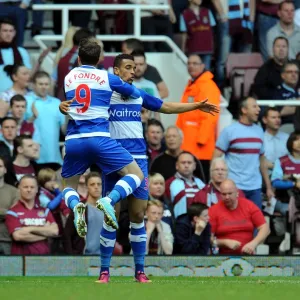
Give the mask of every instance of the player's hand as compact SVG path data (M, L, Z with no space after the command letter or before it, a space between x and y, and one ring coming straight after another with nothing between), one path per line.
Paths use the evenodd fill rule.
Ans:
M255 253L256 245L255 243L251 242L250 242L245 245L244 246L242 249L242 253L250 254L251 255Z
M199 103L199 110L203 111L204 112L208 113L214 116L216 114L214 113L219 113L219 110L217 106L208 102L207 103L208 99L205 100L200 102Z
M226 245L229 249L234 250L238 249L241 245L241 242L234 240L228 239Z
M38 63L41 65L45 58L49 53L52 49L51 47L46 48L48 49L43 50L38 59Z
M71 105L75 100L75 96L73 99L66 101L62 101L59 106L59 109L61 113L66 115L68 112Z
M146 230L148 233L152 233L156 227L156 224L150 221L147 221L146 226Z

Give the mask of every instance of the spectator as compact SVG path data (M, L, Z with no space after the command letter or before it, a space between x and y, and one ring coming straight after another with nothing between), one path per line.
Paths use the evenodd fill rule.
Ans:
M71 46L69 45L61 51L61 57L57 63L57 66L55 67L52 75L52 79L56 82L56 91L55 95L62 101L65 100L64 95L64 79L71 69L77 66L78 49L79 43L81 39L90 37L95 35L87 28L83 28L73 32L72 30L73 36L73 47L67 48Z
M71 212L67 220L65 228L64 237L64 242L65 252L68 254L79 254L92 255L100 254L100 247L99 238L102 227L103 221L104 216L102 211L99 211L96 207L96 202L101 196L102 185L101 178L99 174L94 172L90 172L86 177L86 185L88 190L88 194L86 202L86 206L85 217L87 225L87 234L85 240L79 237L76 231L74 224L74 214L75 213Z
M30 175L25 175L21 180L19 184L20 200L6 213L6 226L13 239L11 253L13 255L37 255L50 254L47 238L57 236L58 228L50 211L39 206L35 201L38 191L38 187L36 178Z
M18 201L18 193L16 188L4 182L4 178L7 171L3 160L0 156L0 192L1 196L0 201L0 254L10 255L11 251L11 238L5 225L6 214L8 209L14 204Z
M264 142L265 156L267 160L268 167L270 171L273 169L275 161L279 158L287 154L287 150L286 146L288 138L288 134L279 130L281 123L281 117L279 112L276 108L272 107L268 107L264 113L263 122L266 126L264 136Z
M170 10L155 10L151 11L143 10L141 13L141 31L142 35L164 35L172 38L173 33L172 32L172 23L176 23L176 17L173 10L171 1L167 0L128 0L128 2L135 4L170 4ZM152 42L148 42L145 48L147 52L169 52L170 48L164 43L160 42L156 43Z
M173 206L175 218L183 214L187 213L187 209L191 202L197 192L206 185L198 178L193 176L193 172L195 171L196 165L195 157L189 152L184 151L179 154L177 158L176 167L177 173L166 182L166 190L165 195L170 199Z
M168 97L169 93L168 89L166 85L157 69L153 66L148 64L146 64L146 69L144 74L144 78L151 81L155 83L160 95L160 98L163 99ZM122 53L126 54L130 54L134 51L140 51L144 52L144 48L143 44L140 40L133 38L132 38L124 41L123 40L122 47Z
M209 164L212 157L215 145L216 132L219 117L208 114L199 110L185 113L178 115L176 124L183 132L184 137L182 146L183 150L191 152L196 158L200 160L207 180L209 177ZM188 59L188 71L191 78L186 87L181 100L182 103L195 102L199 102L209 98L209 102L219 107L221 94L219 89L213 80L213 74L209 71L205 71L205 66L198 55L190 55Z
M38 195L40 205L41 207L50 209L57 225L59 229L59 235L63 235L63 225L70 212L70 211L63 200L62 192L60 191L59 186L57 179L56 172L50 168L42 168L38 173L37 179L40 187L39 196ZM61 217L64 216L64 218Z
M209 223L208 207L200 203L196 203L198 204L193 204L187 209L187 213L180 216L176 219L175 243L174 248L174 253L184 255L206 255L209 253L210 245L210 241L211 227Z
M201 0L189 0L189 6L183 13L180 19L181 32L184 32L182 42L182 50L189 55L194 54L200 55L201 59L205 66L207 70L210 70L211 64L211 60L214 49L214 42L213 31L212 27L216 26L216 23L211 11L205 7L201 5L203 1ZM205 40L205 43L201 42Z
M1 120L1 130L2 136L0 136L0 155L8 158L12 160L14 148L14 141L17 135L17 122L14 118L10 117L6 117Z
M165 146L162 144L163 138L164 129L162 124L159 120L151 119L153 120L149 120L148 125L146 131L146 139L148 147L147 150L148 157L149 163L157 156L165 150Z
M295 59L298 52L299 52L300 40L300 28L294 24L295 6L294 2L290 1L284 1L279 4L278 12L279 20L276 25L271 28L267 33L267 44L269 56L272 56L272 46L274 41L276 37L282 36L288 39L289 43L289 59Z
M231 0L225 2L221 1L225 15L220 16L220 21L218 25L218 35L217 41L219 46L217 47L216 76L216 80L219 86L223 85L225 77L224 74L224 68L229 52L251 52L253 40L253 32L255 16L255 0L243 0L239 2ZM234 49L233 45L236 45L236 49Z
M268 226L262 213L257 206L245 198L239 197L236 185L232 180L227 179L221 183L220 189L222 196L222 201L209 208L209 214L212 234L217 240L217 244L220 249L220 254L234 255L235 254L255 254L255 251L258 245L264 242L270 232L269 226ZM258 231L257 236L253 238L253 233L256 228Z
M16 176L17 182L19 182L23 176L29 174L35 176L37 172L37 166L35 162L33 162L39 158L39 147L33 140L31 136L27 135L22 135L17 137L14 141L14 148L15 156L14 154L15 160L13 161L13 165Z
M144 76L147 66L146 62L146 58L144 52L133 51L132 54L133 58L134 56L135 67L136 65L135 74L134 85L140 89L144 90L146 92L152 96L159 98L159 93L157 88L154 82L151 81L144 78ZM159 112L153 112L153 117L158 120L160 120L160 116ZM152 111L149 115L151 116Z
M36 110L37 117L34 121L34 125L38 128L41 136L41 144L40 157L37 163L55 163L62 164L62 159L59 146L59 140L60 130L65 131L65 118L59 111L60 100L49 95L50 85L50 78L49 74L43 71L38 71L33 78L33 83L34 91L27 97L28 105L33 105Z
M263 0L258 0L256 4L256 11L257 15L256 20L257 20L258 40L260 53L262 54L264 61L268 61L269 57L267 45L267 32L274 26L275 26L278 20L278 9L279 3L283 1L281 0L280 1L274 0L265 1ZM267 98L262 98L265 99Z
M290 191L294 188L300 190L300 178L296 177L300 175L300 134L294 131L289 137L286 144L287 145L288 153L275 161L274 168L271 177L273 187L276 188L276 195L277 203L276 201L275 211L279 211L283 215L285 215L288 209L288 204L290 200L290 194L287 192Z
M181 148L182 143L183 135L182 131L176 126L172 125L167 128L165 133L166 151L158 155L152 162L150 168L150 172L154 173L158 173L162 175L166 181L173 176L176 172L176 164L177 156L183 151ZM197 159L196 168L194 174L195 176L201 178L204 182L205 180L203 172L202 167Z
M4 70L11 79L13 83L13 87L0 94L0 106L1 110L0 117L4 117L9 113L10 101L13 96L17 94L23 95L24 96L28 94L28 88L30 77L30 71L24 65L20 65L16 64L17 65L9 65L5 66Z
M264 64L258 71L255 77L253 86L252 87L252 91L258 99L269 100L273 99L274 95L274 91L277 87L281 85L282 81L281 73L283 65L288 61L288 49L289 45L288 40L284 37L278 37L274 39L273 46L273 56L267 61Z
M23 134L32 136L33 140L38 143L40 143L40 137L39 132L32 120L25 120L25 115L27 102L24 96L18 94L14 96L13 96L10 101L10 105L12 117L17 121L18 125L17 131L17 135L23 135ZM35 113L35 110L32 112Z
M299 77L299 67L297 63L291 62L287 62L283 67L281 73L282 80L282 84L274 91L273 100L293 100L299 98L299 94L297 88L296 88L298 83ZM291 106L276 106L280 110L280 114L282 118L282 123L293 123L296 110L296 108Z
M10 65L19 64L17 65L23 64L29 69L31 69L30 57L27 51L23 48L19 46L21 44L16 45L15 43L16 29L15 25L11 20L7 19L0 20L0 75L1 81L0 92L6 91L6 90L11 88L13 84L10 77L6 76L3 70L5 66ZM1 10L0 16L2 13L3 4L0 3L0 12Z
M223 181L228 178L228 169L226 163L224 159L220 157L211 160L210 171L210 182L202 189L196 193L194 197L191 201L191 203L200 203L205 204L208 208L215 204L221 201L221 197L220 186ZM240 190L238 192L241 197L244 197L244 193Z
M225 154L225 159L227 163L229 171L229 175L228 177L234 181L239 189L243 191L247 199L252 200L260 209L262 206L261 192L262 184L262 175L266 186L268 199L271 199L274 195L269 177L268 170L267 161L264 155L264 149L263 144L264 136L262 128L255 124L258 120L260 109L255 99L250 97L249 97L240 102L239 117L239 121L232 124L225 128L221 133L217 141L214 154L214 158L219 157Z
M171 255L173 251L173 243L174 239L170 225L162 221L163 213L164 208L162 203L158 200L150 200L148 204L146 212L147 220L145 226L146 227L147 239L146 253L152 255Z
M169 200L165 195L165 181L161 174L157 173L152 173L150 174L149 175L149 199L152 200L160 200L163 205L163 219L162 219L165 223L169 224L172 229L173 227L173 220L172 205Z

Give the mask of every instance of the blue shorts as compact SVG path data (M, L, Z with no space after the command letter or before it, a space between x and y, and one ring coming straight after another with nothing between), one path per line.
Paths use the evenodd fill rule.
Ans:
M136 159L136 161L143 173L144 174L144 178L140 185L132 194L135 198L143 200L148 200L149 196L148 189L148 160L146 159ZM108 195L111 191L116 183L121 177L117 172L106 175L102 175L102 196L104 197Z
M68 178L77 175L82 175L91 165L96 164L105 175L118 171L134 161L131 154L120 145L116 140L106 137L90 137L86 138L82 138L70 139L65 142L65 147L66 153L62 168L62 178Z

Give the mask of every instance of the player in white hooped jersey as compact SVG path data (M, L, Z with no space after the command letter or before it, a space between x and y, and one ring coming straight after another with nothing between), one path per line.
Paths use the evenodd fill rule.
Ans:
M135 190L141 183L144 177L142 172L128 151L123 148L116 140L110 138L109 125L108 119L109 115L108 111L110 103L111 95L115 91L125 96L135 98L139 98L140 94L139 90L114 75L109 74L104 70L99 70L94 67L98 64L101 52L101 48L98 41L94 38L87 38L81 40L79 47L78 62L79 67L73 69L65 78L65 92L67 100L74 99L68 114L70 118L68 125L65 144L66 152L64 159L62 170L62 176L65 180L67 187L64 189L63 194L67 206L74 211L76 228L80 236L85 236L86 232L86 224L84 218L85 205L80 203L79 196L76 190L79 178L92 164L96 164L102 171L106 175L113 172L118 172L122 177L107 196L98 200L96 206L105 213L107 227L117 229L118 225L114 209L114 205L121 199L125 198Z
M154 111L158 111L164 113L179 113L199 109L213 114L219 111L215 106L205 102L195 103L166 103L140 90L141 97L136 99L125 97L117 93L113 93L111 99L109 112L110 116L110 134L114 138L127 150L131 153L143 172L145 177L140 186L128 197L130 224L130 240L136 268L135 277L138 282L150 282L144 272L144 260L146 249L146 235L144 223L144 214L147 206L148 194L148 162L146 152L146 144L143 135L143 129L141 121L141 111L142 107ZM109 233L104 226L100 236L101 268L98 283L107 283L109 280L109 271L110 261L114 247L114 242L116 238L116 233L111 231ZM126 82L131 83L133 82L135 71L135 65L133 56L125 54L121 54L115 58L114 67L114 73ZM110 192L114 185L119 180L119 176L116 172L102 177L103 196ZM65 112L68 110L68 106L72 101L61 103L61 110Z

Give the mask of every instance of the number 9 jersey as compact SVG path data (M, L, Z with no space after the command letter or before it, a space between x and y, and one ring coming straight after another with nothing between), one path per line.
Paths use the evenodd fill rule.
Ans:
M66 137L66 140L85 137L93 137L97 136L110 137L109 128L109 112L110 101L113 91L115 91L125 96L135 98L140 98L140 91L132 85L126 83L116 76L108 73L106 70L99 70L92 66L83 65L83 66L75 68L66 76L64 86L66 98L68 101L75 97L75 101L72 104L68 113L71 119L69 120Z

